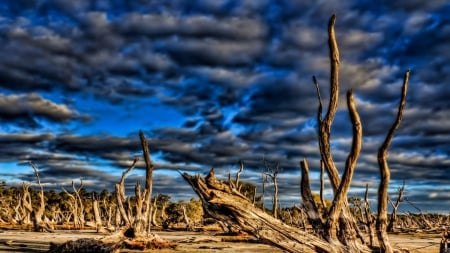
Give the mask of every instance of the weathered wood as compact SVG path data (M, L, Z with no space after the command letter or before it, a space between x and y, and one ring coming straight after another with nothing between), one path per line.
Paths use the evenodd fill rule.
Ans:
M388 188L390 180L390 169L387 160L387 156L388 150L393 138L395 132L398 128L402 119L403 114L403 110L406 103L406 96L409 77L410 72L409 70L405 72L402 90L401 97L396 118L387 135L384 141L380 147L378 151L377 160L379 165L380 173L381 178L378 191L378 213L377 217L376 226L377 234L381 248L382 253L392 253L393 251L392 247L389 241L387 231L387 219L388 197Z
M313 228L317 231L323 231L323 224L322 219L312 195L310 186L309 175L309 167L306 159L304 159L300 162L301 172L301 180L300 185L302 201L302 204L305 210L308 214L309 221Z
M144 233L144 232L149 230L151 225L149 221L152 191L153 179L153 172L154 166L150 156L150 152L147 139L146 139L144 134L143 131L139 131L139 133L141 144L143 150L143 154L146 166L146 182L144 190L146 194L143 203L143 214L145 226L141 232Z
M301 231L297 228L292 227L269 215L262 210L253 206L251 201L243 199L227 190L228 184L221 182L215 178L212 169L207 177L209 181L199 176L192 176L186 173L182 174L183 178L190 184L201 200L206 213L210 216L225 223L229 228L233 228L237 231L243 231L253 235L265 242L269 243L289 252L353 252L349 248L339 243L335 244L331 244L320 237ZM367 248L357 252L370 252Z
M387 231L390 232L394 232L395 226L395 224L397 220L397 214L398 208L400 204L403 200L403 196L405 187L405 182L404 180L402 186L398 189L398 193L399 193L396 201L395 204L389 199L390 202L392 207L392 211L389 222L387 226Z
M330 86L330 98L326 115L322 121L321 116L321 111L319 116L320 121L318 122L319 126L319 145L321 157L324 163L334 192L336 192L339 186L340 180L338 170L332 157L331 146L330 144L331 128L337 109L339 97L339 67L340 63L339 56L339 52L334 27L336 19L336 15L333 15L330 20L328 26L328 34L329 38L328 41L330 53ZM320 94L318 95L321 101ZM321 109L321 102L319 109ZM314 83L317 83L316 79Z
M364 201L364 208L366 220L366 224L367 231L369 235L369 246L372 247L374 246L375 239L375 235L373 227L374 223L374 219L372 215L371 210L368 194L368 190L369 188L367 183L366 186Z
M321 168L320 175L320 194L319 192L321 204L323 209L326 210L327 207L324 196L325 183L324 176L324 164L322 160L321 159L320 166L320 170Z
M317 116L318 126L318 140L321 159L327 172L332 188L334 194L337 194L341 181L338 170L332 156L330 141L331 132L331 128L337 109L339 97L339 68L340 64L339 55L339 51L334 28L336 17L334 14L330 19L328 26L328 36L330 66L330 97L327 112L324 119L322 119L322 99L320 93L319 85L316 78L313 75L313 81L316 87L319 104ZM348 206L347 200L344 197L342 209L337 209L339 212L339 229L345 244L350 243L358 238L364 243L364 237L359 229L355 219L351 213Z
M336 192L329 213L326 225L326 235L332 240L337 238L338 219L341 215L341 211L345 206L346 201L347 197L347 193L350 186L357 160L359 156L362 144L362 126L361 121L354 102L354 98L352 93L350 90L347 94L347 103L352 124L353 128L353 132L352 145L351 149L346 161L346 165L342 179ZM340 238L341 241L346 242L346 238ZM350 218L346 218L345 221L350 220Z
M37 209L38 210L34 210L31 204L31 197L28 192L27 200L30 201L27 208L31 213L34 217L33 222L33 226L35 231L41 231L54 232L43 220L44 213L45 209L45 202L43 186L41 182L39 173L37 168L35 164L30 161L29 164L33 169L39 188L39 205Z

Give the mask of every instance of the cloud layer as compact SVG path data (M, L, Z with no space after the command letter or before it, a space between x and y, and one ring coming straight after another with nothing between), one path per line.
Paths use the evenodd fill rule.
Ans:
M0 81L1 162L0 176L16 182L33 180L32 171L13 164L33 159L42 171L42 180L57 188L80 177L85 178L88 186L97 189L111 187L134 157L141 154L137 131L142 128L150 140L152 154L158 163L202 173L214 165L222 175L236 169L237 160L244 160L247 170L246 179L258 181L266 159L280 162L284 175L280 180L283 205L291 204L298 191L299 161L306 157L316 173L319 166L316 118L318 103L311 76L317 76L325 102L328 98L329 67L326 29L330 14L337 14L336 32L341 51L341 94L350 88L354 90L364 127L364 141L362 153L355 172L353 194L360 196L366 183L370 184L374 194L378 180L376 152L395 116L404 71L412 71L404 119L388 155L392 173L391 194L406 179L409 200L421 203L425 210L446 210L450 205L449 186L450 150L448 142L450 138L448 73L450 26L450 6L444 1L383 1L377 4L357 1L235 1L231 0L209 1L95 1L45 0L41 1L7 1L0 9ZM345 104L342 98L332 134L334 158L342 169L351 141L351 129ZM168 192L182 196L172 185L183 185L178 175L168 170L161 170L155 192ZM316 190L319 182L316 176L312 182ZM21 172L12 175L9 168Z

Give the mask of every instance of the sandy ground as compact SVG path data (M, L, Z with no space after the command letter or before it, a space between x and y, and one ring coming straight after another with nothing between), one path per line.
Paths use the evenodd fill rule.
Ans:
M217 252L228 253L241 252L248 253L252 252L271 253L284 252L272 246L250 242L223 242L229 237L218 236L214 236L214 234L189 232L166 232L158 231L157 234L161 237L179 244L176 250L158 250L153 252L167 253L182 252ZM62 243L69 240L75 240L81 238L99 238L99 235L94 233L94 231L85 231L81 232L75 231L59 231L56 233L40 233L24 231L10 230L0 231L0 252L16 252L20 253L31 252L47 252L50 242L57 243ZM392 245L397 248L407 248L413 253L434 253L439 252L439 248L440 234L403 234L401 235L390 235L390 240ZM142 252L140 251L122 251L125 252Z

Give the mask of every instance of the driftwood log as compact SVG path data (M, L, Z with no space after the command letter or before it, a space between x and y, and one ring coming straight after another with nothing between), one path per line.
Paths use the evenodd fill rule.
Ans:
M83 238L73 241L71 240L61 244L57 244L51 243L49 251L46 253L77 253L81 252L88 253L116 253L120 252L120 249L134 249L138 250L159 249L163 249L167 248L174 249L177 245L162 238L155 234L149 233L145 236L141 236L140 230L136 232L133 228L127 228L99 239L91 239Z
M201 200L205 213L212 217L225 223L232 233L241 231L251 234L263 242L276 246L288 252L330 252L356 252L338 242L332 243L320 237L290 226L275 218L258 208L253 206L251 201L234 189L232 184L217 180L214 169L211 169L208 175L204 178L197 175L193 176L186 173L182 174L183 178L190 184ZM370 250L361 246L357 252L370 252Z

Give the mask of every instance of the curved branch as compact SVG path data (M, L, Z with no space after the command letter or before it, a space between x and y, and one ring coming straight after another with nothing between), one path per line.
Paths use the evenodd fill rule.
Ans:
M387 219L388 197L387 193L390 180L390 171L389 166L387 162L387 153L395 132L398 128L402 119L404 107L406 103L406 97L408 82L409 80L410 70L405 71L404 79L402 89L401 97L395 122L394 122L389 131L383 143L379 148L377 158L380 170L381 181L380 182L378 192L378 213L376 225L377 234L381 245L382 251L388 253L393 252L392 248L389 242L387 232Z
M329 45L330 55L329 55L331 63L330 89L330 99L327 112L325 118L321 119L321 114L322 105L320 93L318 86L317 80L313 78L317 90L319 101L318 126L319 130L319 146L322 160L323 160L334 192L336 192L340 182L339 174L331 154L330 138L331 132L331 128L337 109L339 97L339 67L340 63L339 58L339 52L334 29L334 25L337 17L334 14L330 19L328 26Z
M336 237L337 220L345 204L348 191L349 190L356 163L360 153L362 145L362 126L361 122L360 117L356 108L352 91L347 92L347 104L353 128L353 137L351 150L348 156L346 161L346 165L344 173L338 189L335 195L329 214L329 218L327 221L327 234L332 239Z

